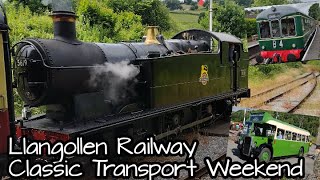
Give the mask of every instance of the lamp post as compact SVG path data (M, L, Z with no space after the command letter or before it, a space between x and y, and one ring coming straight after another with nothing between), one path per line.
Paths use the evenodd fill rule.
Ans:
M212 28L213 24L212 20L213 14L213 7L212 9L213 4L212 0L210 0L209 15L209 31L212 32Z

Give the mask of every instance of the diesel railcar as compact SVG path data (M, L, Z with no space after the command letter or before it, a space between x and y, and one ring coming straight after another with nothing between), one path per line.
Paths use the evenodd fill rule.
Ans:
M15 87L23 100L25 106L22 119L15 120L14 117L2 119L6 126L0 126L1 133L0 142L6 142L9 135L16 136L17 142L22 135L34 140L65 141L81 136L87 139L104 140L112 144L115 137L128 136L138 139L154 134L158 139L179 132L184 129L207 122L218 117L228 119L231 113L233 105L237 103L239 98L251 96L248 87L248 70L249 60L240 40L232 35L195 29L187 30L179 33L169 40L164 40L163 36L157 34L156 27L149 27L147 35L141 42L101 43L94 43L82 42L76 38L76 17L73 12L55 11L52 14L54 25L54 39L28 38L16 44L12 53L14 61L13 65L14 82L10 81L11 67L5 67L7 78L7 91L0 92L6 95L5 101L12 105L12 92L10 88ZM134 67L138 73L119 87L114 85L118 79L116 74L111 71L101 76L94 86L90 83L93 72L102 70L106 65L120 65ZM46 113L41 115L30 115L30 107L46 106ZM10 66L9 47L1 50L1 61ZM7 144L0 143L1 154L6 154ZM116 100L109 92L120 92L121 96ZM7 38L8 32L6 28L0 33ZM6 47L7 40L0 43ZM2 24L7 24L3 15ZM14 115L13 109L9 109L10 113Z
M259 44L261 51L259 55L256 58L257 63L278 63L293 62L301 60L307 48L307 46L313 35L316 29L316 20L309 16L301 12L296 8L288 6L275 6L261 12L256 18L257 22L259 40Z

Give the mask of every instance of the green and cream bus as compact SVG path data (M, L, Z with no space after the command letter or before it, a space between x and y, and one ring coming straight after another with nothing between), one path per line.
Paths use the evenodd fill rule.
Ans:
M309 142L310 132L285 122L278 120L274 118L268 113L264 112L265 113L252 113L249 119L245 124L244 132L239 139L238 148L242 156L258 158L260 162L269 162L272 158L276 157L289 156L296 155L301 157L309 151L310 144Z

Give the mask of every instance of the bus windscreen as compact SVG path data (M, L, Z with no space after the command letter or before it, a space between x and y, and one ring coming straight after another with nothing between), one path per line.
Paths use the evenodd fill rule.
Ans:
M251 121L257 122L261 122L263 120L264 114L255 114L250 116L250 120L248 121L250 121L253 122Z

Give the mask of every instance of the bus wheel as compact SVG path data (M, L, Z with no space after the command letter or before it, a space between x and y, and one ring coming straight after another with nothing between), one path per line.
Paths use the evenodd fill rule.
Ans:
M301 147L299 151L298 157L303 157L304 155L304 149Z
M269 148L263 148L258 157L259 158L259 162L264 162L268 163L271 159L271 150L270 152Z

